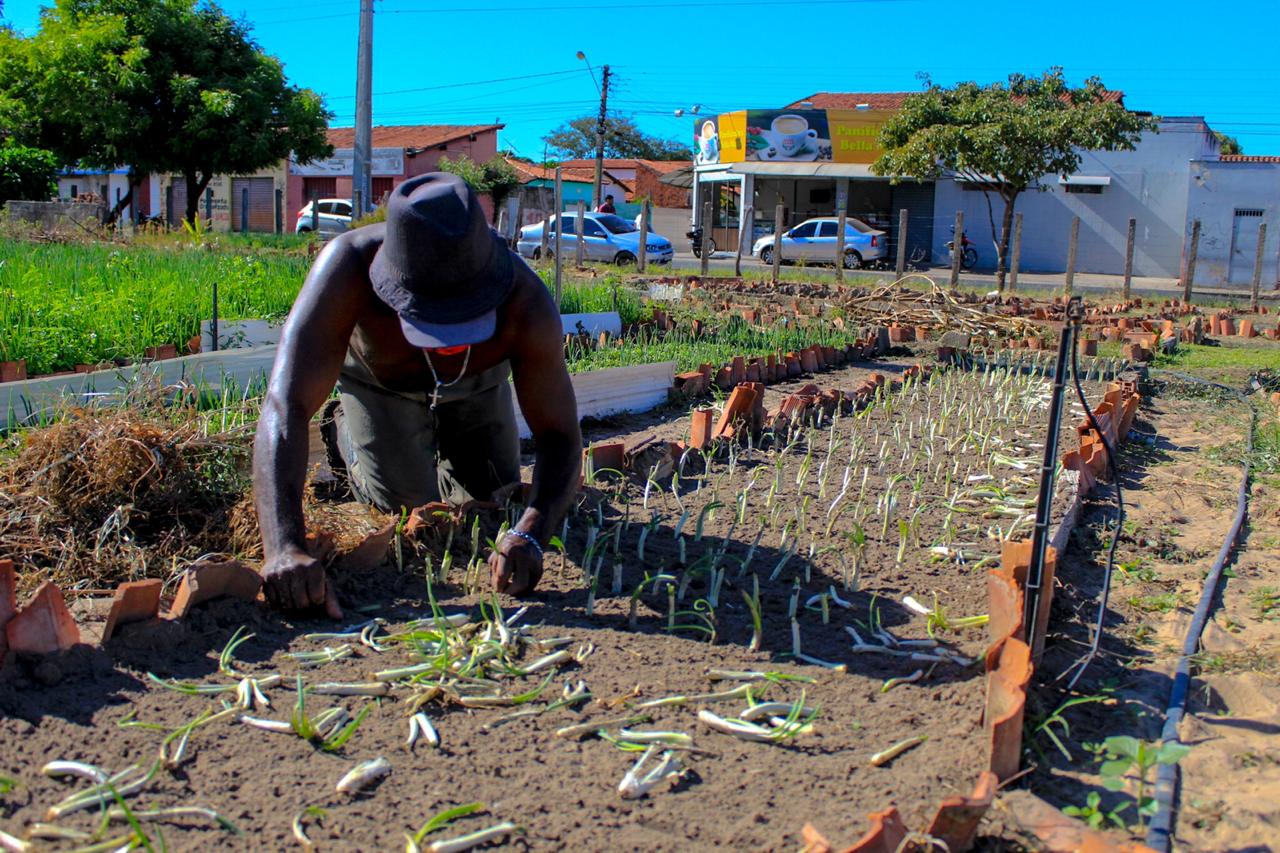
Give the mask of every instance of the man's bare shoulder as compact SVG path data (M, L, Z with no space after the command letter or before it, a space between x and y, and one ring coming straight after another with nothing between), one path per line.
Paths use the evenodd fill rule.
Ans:
M550 292L539 276L521 258L513 257L513 262L515 269L513 291L507 301L507 309L512 319L522 324L545 322L559 318Z
M332 252L345 258L358 257L365 268L369 266L385 238L385 223L380 222L345 232L330 242Z

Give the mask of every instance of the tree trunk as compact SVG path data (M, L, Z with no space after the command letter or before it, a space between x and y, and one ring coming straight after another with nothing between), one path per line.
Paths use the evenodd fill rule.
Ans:
M196 227L200 200L211 180L212 174L201 177L195 171L184 171L183 175L187 190L186 209L182 220L192 227Z
M117 222L123 210L131 204L134 191L132 183L127 192L114 206L107 214L105 225L112 226Z
M1002 221L1001 233L998 248L998 261L996 277L997 292L1003 293L1005 288L1006 276L1009 265L1009 250L1012 233L1012 226L1017 192L1006 196L1002 194L1005 205Z

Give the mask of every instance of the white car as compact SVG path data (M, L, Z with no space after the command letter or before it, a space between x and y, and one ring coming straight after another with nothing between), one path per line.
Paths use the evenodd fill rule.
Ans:
M351 199L327 198L308 203L298 212L294 233L302 234L314 231L324 235L333 235L340 234L350 229L353 209ZM318 210L313 214L313 205L318 205Z
M584 259L626 266L636 263L639 250L639 229L629 221L614 214L586 212L583 218ZM561 251L566 259L576 256L577 226L575 213L566 213L561 217L551 217L549 223L547 254L553 256L555 249L555 231L562 217L565 230L561 238ZM547 220L520 228L516 247L519 254L526 258L539 259L542 254L541 244L543 229L548 226ZM664 237L649 230L646 242L646 262L657 264L671 263L673 255L672 244Z
M808 219L784 233L782 240L782 259L786 262L800 261L833 264L837 262L838 217ZM886 232L875 229L858 219L847 217L843 264L848 269L859 269L870 261L884 257ZM768 235L757 240L751 251L762 263L772 264L776 235Z

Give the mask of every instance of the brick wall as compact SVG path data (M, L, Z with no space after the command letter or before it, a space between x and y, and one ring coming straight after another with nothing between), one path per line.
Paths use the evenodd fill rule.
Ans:
M637 199L648 197L654 207L675 208L691 208L691 190L660 183L660 179L664 174L641 162L637 162L634 194Z

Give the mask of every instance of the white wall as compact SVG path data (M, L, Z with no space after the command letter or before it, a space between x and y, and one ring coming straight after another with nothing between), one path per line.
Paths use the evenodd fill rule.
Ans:
M1280 164L1197 160L1190 164L1186 231L1189 242L1192 221L1199 218L1201 225L1194 284L1205 285L1247 287L1251 285L1256 253L1257 226L1264 222L1268 230L1260 285L1263 290L1271 290L1278 280L1277 255L1280 250ZM1264 216L1240 218L1239 246L1233 241L1236 224L1235 210L1242 208L1261 209Z
M1042 179L1043 192L1029 190L1018 197L1015 210L1024 216L1020 270L1057 272L1065 269L1072 216L1081 217L1077 272L1122 274L1129 217L1137 218L1134 271L1137 276L1178 277L1187 216L1187 184L1191 159L1216 156L1217 144L1201 118L1162 120L1159 132L1145 134L1132 152L1084 152L1076 174L1109 177L1112 182L1099 194L1068 194L1053 174ZM949 240L956 210L964 210L966 231L979 254L979 267L994 268L997 261L989 216L993 216L998 234L1004 203L993 194L991 215L982 192L962 190L953 180L939 180L937 186L933 251L935 259L944 264L950 260L944 244Z

